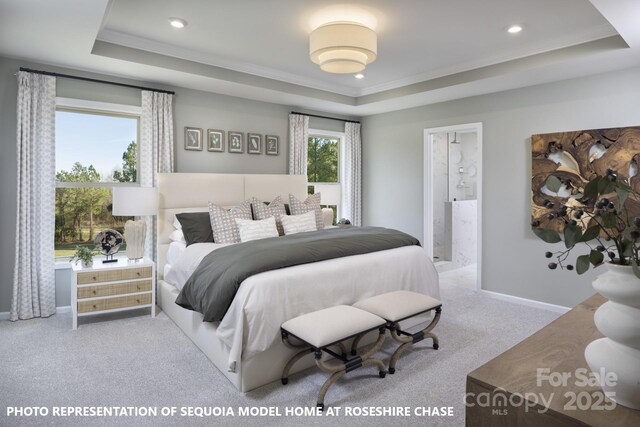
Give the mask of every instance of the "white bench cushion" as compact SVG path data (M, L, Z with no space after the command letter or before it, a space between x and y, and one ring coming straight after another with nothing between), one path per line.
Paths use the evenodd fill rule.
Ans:
M389 321L394 322L417 314L441 305L441 302L427 295L409 291L401 290L379 295L357 302L353 306L379 316Z
M289 320L282 324L283 329L308 343L314 347L320 348L358 334L364 331L385 325L386 321L378 316L351 306L344 305L340 305L309 313Z

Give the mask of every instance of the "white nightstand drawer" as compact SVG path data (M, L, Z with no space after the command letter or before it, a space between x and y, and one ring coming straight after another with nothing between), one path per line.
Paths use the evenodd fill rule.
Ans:
M114 296L140 292L151 291L152 287L152 279L143 280L132 282L127 282L105 285L89 286L79 287L77 290L77 298L82 299L109 296Z
M118 297L93 300L78 301L78 313L87 313L97 311L111 310L121 308L132 307L151 304L152 300L152 296L151 293Z

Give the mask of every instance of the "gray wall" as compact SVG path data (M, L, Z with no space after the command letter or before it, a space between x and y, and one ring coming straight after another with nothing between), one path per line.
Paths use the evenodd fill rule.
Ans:
M364 220L366 224L396 227L423 239L423 131L427 128L477 122L482 122L484 127L482 232L483 236L482 285L488 290L565 306L572 306L594 293L590 284L594 277L592 273L579 277L574 272L548 271L544 254L548 247L530 232L530 194L531 164L530 140L531 134L633 125L640 125L640 68L628 70L481 96L367 117L363 120L363 182Z
M189 89L133 81L0 57L0 143L2 148L0 160L0 233L4 242L0 247L0 313L9 311L11 301L14 257L16 181L16 107L17 87L15 74L20 66L104 79L138 85L168 89L177 92L174 100L176 172L256 173L287 173L288 151L287 147L288 127L288 114L294 107L255 101ZM206 135L207 128L276 135L280 136L280 156L275 156L223 153L184 151L184 126L202 127ZM64 79L57 79L57 96L131 105L140 105L140 90ZM56 306L66 306L70 304L69 288L71 273L69 269L57 269L56 274ZM311 128L329 130L344 130L342 122L310 118ZM312 114L317 112L302 110Z

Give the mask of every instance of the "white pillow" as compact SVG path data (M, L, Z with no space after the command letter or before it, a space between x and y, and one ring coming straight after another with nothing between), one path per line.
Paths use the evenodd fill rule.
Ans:
M172 242L178 242L187 244L186 243L186 239L185 239L183 230L181 228L175 230L171 233L169 237Z
M281 219L285 235L295 234L301 232L316 231L317 229L316 214L313 210L306 213L299 215L295 215L283 216Z
M276 221L275 217L271 217L261 220L250 220L235 218L235 221L238 227L240 236L240 241L245 242L272 237L278 237L279 235L276 225Z
M177 218L178 217L174 216L173 227L177 230L183 229L182 228L182 226L180 222Z

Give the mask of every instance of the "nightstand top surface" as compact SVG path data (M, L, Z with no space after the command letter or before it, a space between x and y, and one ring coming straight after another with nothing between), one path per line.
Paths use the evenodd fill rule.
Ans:
M93 265L89 268L83 268L79 262L70 263L74 271L86 271L105 270L115 268L132 268L144 266L149 266L153 265L153 261L146 257L139 260L130 260L125 257L114 257L118 262L103 263L102 261L106 258L102 255L93 258Z

